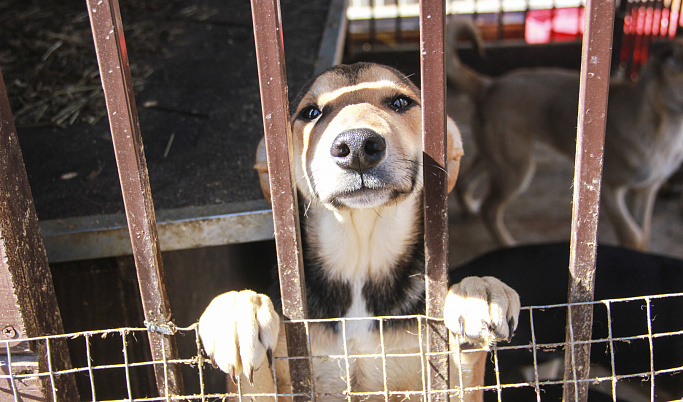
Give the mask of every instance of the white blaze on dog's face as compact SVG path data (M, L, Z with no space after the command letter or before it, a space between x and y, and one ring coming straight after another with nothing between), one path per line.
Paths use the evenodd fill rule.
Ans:
M401 201L408 195L420 190L422 186L422 154L420 92L408 79L393 69L373 64L360 63L348 66L338 66L319 76L305 92L292 116L292 128L297 186L306 198L318 200L330 209L351 209L374 208Z

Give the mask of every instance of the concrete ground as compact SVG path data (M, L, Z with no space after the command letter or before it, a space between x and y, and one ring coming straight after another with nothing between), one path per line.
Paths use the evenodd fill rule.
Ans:
M550 149L539 146L536 151L538 156L536 173L528 189L508 207L506 214L506 223L510 231L520 244L569 240L571 233L573 163ZM457 265L485 252L495 249L497 245L486 229L480 217L466 214L452 194L449 201L450 239L450 260L451 266ZM680 196L658 198L655 205L652 234L649 248L650 252L683 258L683 200ZM469 125L471 106L464 97L449 98L449 113L457 122L462 132L466 155L463 159L463 168L467 165L473 152L472 135ZM604 215L599 219L598 241L607 244L616 244L616 239L609 221ZM460 173L465 174L466 168Z

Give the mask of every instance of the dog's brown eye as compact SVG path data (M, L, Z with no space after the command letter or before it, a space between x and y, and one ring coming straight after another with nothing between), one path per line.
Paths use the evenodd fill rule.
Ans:
M314 120L320 116L322 112L316 107L314 106L307 106L301 110L300 115L303 118L309 120Z
M397 111L399 111L408 107L412 105L413 101L409 98L405 96L398 96L391 101L391 106Z

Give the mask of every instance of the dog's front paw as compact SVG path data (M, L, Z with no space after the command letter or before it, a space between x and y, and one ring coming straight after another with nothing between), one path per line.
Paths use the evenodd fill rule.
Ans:
M461 336L460 343L470 343L487 348L496 342L502 340L509 340L517 326L520 307L520 301L517 292L499 280L493 277L467 277L450 288L445 300L444 313L446 327L454 334Z
M236 292L228 292L214 298L202 315L199 321L199 334L205 351L215 365L230 376L235 383L242 371L252 384L254 370L259 368L267 357L269 364L272 352L276 345L279 331L279 318L269 297L249 290Z

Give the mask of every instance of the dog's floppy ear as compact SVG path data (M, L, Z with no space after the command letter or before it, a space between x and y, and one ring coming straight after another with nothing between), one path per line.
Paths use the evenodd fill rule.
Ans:
M448 177L448 191L450 194L456 183L460 165L460 160L464 153L461 136L460 132L455 122L449 117L447 117L447 166L446 166Z
M256 154L254 169L257 171L260 185L265 199L272 204L271 199L268 168L267 161L267 156L265 142L265 138L261 138L257 147Z

